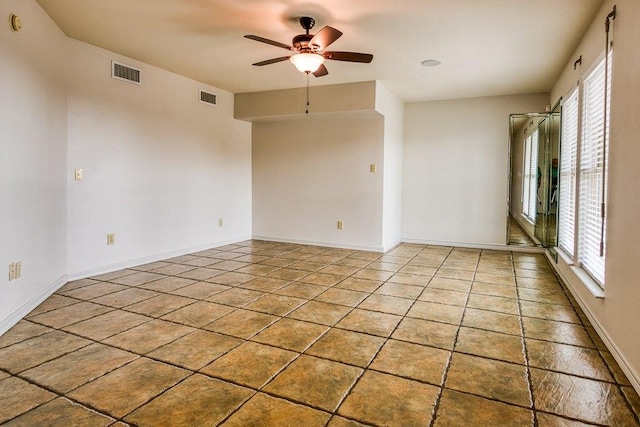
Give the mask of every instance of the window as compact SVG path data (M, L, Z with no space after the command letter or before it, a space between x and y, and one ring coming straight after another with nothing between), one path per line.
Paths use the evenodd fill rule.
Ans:
M575 230L575 209L577 166L578 112L578 89L577 87L564 99L562 107L561 142L559 181L559 215L558 244L560 248L570 256L574 256L575 242L574 238Z
M567 97L563 104L562 117L560 165L559 234L558 246L568 255L602 287L604 288L606 227L605 209L607 170L607 154L609 126L611 71L611 51L607 61L603 58L583 80L581 88L574 89ZM607 63L609 68L605 73L605 67Z
M538 131L536 127L533 133L526 137L524 149L523 182L523 214L530 222L535 223L536 218L537 204L538 172L538 167L537 163L538 157Z
M610 78L605 83L605 60L603 59L585 79L583 85L582 139L580 153L578 214L579 220L578 235L578 259L582 267L600 284L604 285L605 212L604 203L606 199L606 161L607 157L605 139L608 139L610 102L608 97L605 105L605 92L610 93Z

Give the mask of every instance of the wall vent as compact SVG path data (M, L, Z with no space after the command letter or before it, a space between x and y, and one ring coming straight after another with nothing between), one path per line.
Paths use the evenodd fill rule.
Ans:
M215 106L217 106L217 95L203 90L200 90L200 102Z
M137 84L141 84L141 70L113 61L112 62L112 78L129 82Z

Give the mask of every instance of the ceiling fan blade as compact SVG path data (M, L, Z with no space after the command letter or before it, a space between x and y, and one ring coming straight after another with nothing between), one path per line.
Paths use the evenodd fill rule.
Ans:
M340 61L354 62L365 63L369 63L373 60L373 55L369 54L350 52L330 51L332 52L324 52L323 55L325 59L335 60Z
M280 57L258 62L251 65L257 66L261 66L268 65L288 60L291 56L283 56L285 57Z
M254 35L245 35L244 37L252 40L268 44L285 49L290 50L295 50L291 46L275 41L258 36Z
M329 26L326 26L317 33L313 37L309 42L309 46L316 49L320 50L324 49L337 40L343 33L336 29Z
M327 69L324 64L321 64L317 70L313 73L312 74L316 77L321 77L329 74Z

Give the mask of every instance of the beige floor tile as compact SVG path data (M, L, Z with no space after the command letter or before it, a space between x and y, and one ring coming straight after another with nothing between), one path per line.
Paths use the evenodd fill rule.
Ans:
M196 282L196 280L178 277L164 277L162 278L151 282L138 285L139 288L160 292L171 292L177 289L187 286Z
M13 377L0 380L0 396L2 396L2 403L0 406L0 423L7 421L41 404L54 399L56 395L46 390L31 384L21 379Z
M552 320L570 323L581 324L580 319L573 308L568 306L555 305L522 300L520 302L522 316L539 318L547 320Z
M426 346L394 340L388 340L374 360L370 367L372 369L395 375L439 385L441 385L444 379L444 373L451 353L447 351Z
M220 293L226 290L231 289L231 287L207 282L198 282L175 290L171 292L172 294L196 299L205 299L215 294Z
M125 421L141 426L165 426L169 427L178 426L192 426L215 425L228 416L238 407L253 395L253 391L242 387L206 377L202 375L195 374L184 381L135 411L126 417Z
M207 280L207 281L224 285L231 286L239 286L251 281L257 277L254 275L236 272L226 272L226 273L219 275L213 277Z
M286 286L275 291L276 294L289 296L298 298L307 299L311 299L320 294L329 288L326 286L321 286L314 284L302 282L294 282Z
M431 288L453 291L468 293L471 289L472 283L470 280L460 280L455 278L437 277L432 278L426 287Z
M189 334L155 350L148 354L148 356L157 359L193 370L198 370L242 343L242 340L235 338L207 331L197 330Z
M592 426L592 424L588 424L554 415L539 412L537 413L538 427L583 427Z
M435 275L437 268L418 265L413 265L410 263L401 268L398 273L412 274L426 276L430 277Z
M372 262L369 260L359 259L348 257L349 258L344 258L336 262L335 265L346 266L357 268L362 268L370 264Z
M58 398L43 405L24 414L8 423L7 426L67 426L71 425L80 426L109 426L116 421L110 418L63 398Z
M518 301L515 299L476 294L470 294L467 304L467 307L498 312L517 315L519 314L519 310Z
M627 386L632 386L628 379L611 353L607 351L600 351L600 353L610 370L613 374L615 381L619 384Z
M193 328L160 320L153 320L113 336L103 341L105 343L111 345L139 354L145 354L193 331Z
M164 278L164 275L150 272L135 272L135 273L117 277L116 278L104 279L114 283L129 286L137 286L151 282L157 280Z
M362 373L362 369L340 363L309 356L302 355L291 364L264 388L265 391L286 398L329 411L334 411L342 401L349 390Z
M334 415L331 419L329 423L328 422L327 427L366 427L366 425L353 420L348 419L340 416Z
M419 319L411 318L404 318L391 337L399 340L436 347L452 351L458 327L456 326L442 323Z
M214 268L219 270L232 271L248 266L250 263L238 261L235 259L231 260L226 260L221 262L214 265Z
M473 282L471 293L488 295L493 296L509 298L514 298L514 299L518 297L516 287L512 286L499 285L487 283L479 282Z
M69 394L71 398L105 412L117 418L122 417L174 385L189 375L188 371L144 358L140 358L101 377L75 390Z
M310 427L321 427L325 425L330 417L330 414L297 404L292 403L285 400L258 393L235 413L223 425L226 427L297 427L301 426Z
M116 308L122 308L151 298L160 295L156 292L139 288L127 288L124 290L99 297L92 300L92 302Z
M285 286L291 281L282 279L270 277L262 276L263 277L258 277L239 285L241 288L268 293L273 292Z
M543 369L556 371L579 376L588 377L593 379L613 382L614 380L600 354L597 350L550 342L531 339L527 339L526 344L529 357L529 362L530 366Z
M462 327L459 331L455 347L455 351L491 358L524 365L525 363L523 340L522 337L472 328Z
M182 262L182 264L187 265L198 267L206 267L214 264L220 262L220 261L212 258L204 257L199 257L192 259Z
M337 288L332 288L315 297L315 300L330 303L353 307L357 306L361 302L369 295L369 293Z
M532 405L527 378L527 370L525 366L456 353L454 353L447 376L445 387L494 399L507 403L528 407Z
M176 275L179 277L199 281L209 281L214 278L225 273L227 271L213 268L208 268L203 267L185 271ZM210 266L215 268L215 265Z
M429 425L436 399L439 393L439 388L437 387L368 370L362 377L337 412L342 415L376 425L396 425L400 426Z
M328 273L344 277L350 276L359 270L359 267L350 266L346 266L340 265L332 264L327 266L320 270L321 273Z
M438 303L452 305L461 306L465 306L468 298L468 293L464 292L459 292L440 289L428 287L429 288L424 289L418 298L418 300Z
M253 341L271 345L294 351L302 352L314 342L329 329L328 327L306 322L285 318L278 321L261 332L252 338Z
M534 426L533 411L525 409L450 390L444 390L441 399L436 416L436 421L434 425L440 427L455 427L467 425L471 419L474 425L511 427L512 426Z
M583 326L568 323L532 318L523 317L523 324L525 337L538 339L579 346L590 348L595 348L594 344Z
M54 331L32 338L28 339L4 348L0 349L0 368L4 369L14 374L35 366L91 344L91 341L60 331Z
M317 323L329 326L333 326L352 310L350 307L322 302L316 301L309 301L286 316L289 318Z
M310 272L302 270L297 270L292 268L286 267L288 268L283 268L275 271L266 275L269 277L286 281L292 281L299 280L308 275Z
M162 317L162 319L194 327L202 327L235 310L235 308L219 304L203 301L199 301L195 303L184 307L170 313Z
M49 311L60 308L79 303L79 300L62 295L57 294L53 294L27 315L29 317Z
M131 269L125 269L121 270L94 276L93 275L90 279L101 281L111 281L114 279L119 278L138 273L138 271ZM83 279L86 280L88 279Z
M622 386L621 389L624 395L631 406L636 415L636 416L640 417L640 397L633 387L626 386Z
M111 336L152 320L152 318L138 314L120 310L116 310L76 323L62 329L81 336L95 340L102 340Z
M271 258L269 259L261 262L258 264L270 266L277 267L277 269L283 268L294 263L295 261L294 259L280 258Z
M416 301L407 314L407 317L411 317L453 324L457 325L461 322L464 311L463 307L456 306L423 301Z
M470 327L508 334L522 336L522 331L519 316L508 314L484 310L480 310L471 308L466 308L462 324L463 326Z
M476 262L470 262L452 261L446 260L448 261L443 262L440 269L447 272L451 272L451 270L459 270L466 271L475 272L476 266Z
M475 282L479 282L499 285L514 286L516 285L515 278L512 276L498 275L486 273L476 272L474 279Z
M304 282L314 284L321 286L326 286L328 287L333 286L341 281L347 277L344 275L339 275L328 273L319 272L315 272L304 277Z
M27 339L36 337L44 334L53 331L51 328L34 323L27 320L21 320L10 329L2 335L0 335L0 348L6 347L13 344L23 341Z
M415 299L422 293L423 289L422 287L402 284L397 283L387 282L378 288L375 292L377 294L406 298Z
M309 273L318 271L329 265L326 263L314 262L312 261L304 260L295 262L286 267L293 269L305 271L309 272Z
M363 309L382 312L392 314L401 315L405 315L415 300L411 299L401 298L391 296L376 294L372 294L366 298L363 302L358 305L358 308Z
M161 294L149 299L126 307L126 310L152 317L159 317L185 306L195 302L197 300L174 295Z
M468 264L468 269L458 269L448 268L444 264L443 267L439 268L433 278L441 279L440 278L460 280L463 281L469 281L473 280L475 273L474 269L475 265ZM455 288L451 290L456 290Z
M88 302L80 302L80 303L64 307L46 312L29 318L29 320L38 323L55 328L61 328L98 315L111 311L111 308Z
M402 318L401 316L359 309L355 309L336 324L336 327L380 336L387 337L392 333Z
M415 286L421 288L427 285L431 277L422 275L399 272L396 273L388 279L388 282L408 285Z
M307 301L304 299L286 296L285 295L269 294L247 305L245 309L252 310L279 316L284 316L297 308Z
M386 340L383 338L369 335L340 329L331 329L310 347L305 353L323 358L354 365L366 368Z
M235 271L242 273L250 274L256 276L260 276L268 274L278 269L279 267L272 266L260 264L252 264ZM269 259L271 258L266 258Z
M262 387L294 359L298 356L298 353L252 342L246 342L218 359L201 370L203 373L257 389Z
M337 288L346 289L355 291L366 292L373 292L380 287L384 282L380 281L364 279L349 277L344 280L335 286Z
M69 282L60 288L57 292L67 291L70 290L97 283L100 280L89 279L91 278L84 278L86 279L81 279ZM132 269L130 274L134 272Z
M239 309L215 321L208 325L204 326L204 329L246 339L258 333L279 319L279 317L262 313Z
M95 343L23 372L23 376L35 382L61 393L66 393L88 382L137 358L137 355L98 343Z
M531 369L531 375L532 387L537 409L589 422L617 426L635 425L636 422L623 397L617 388L613 384L535 369Z
M207 301L218 303L235 307L242 307L266 295L266 293L242 288L232 288L228 290L207 298Z
M381 281L385 281L389 279L395 273L381 270L378 270L370 268L363 268L357 272L352 275L352 277L357 278L372 280Z

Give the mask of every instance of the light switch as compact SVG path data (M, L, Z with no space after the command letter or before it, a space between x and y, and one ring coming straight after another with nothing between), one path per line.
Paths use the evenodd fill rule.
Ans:
M337 228L339 229L343 229L343 221L338 221L337 224Z
M376 164L371 164L370 167L370 172L372 173L376 173Z
M75 180L78 181L82 181L83 179L83 169L75 169Z

